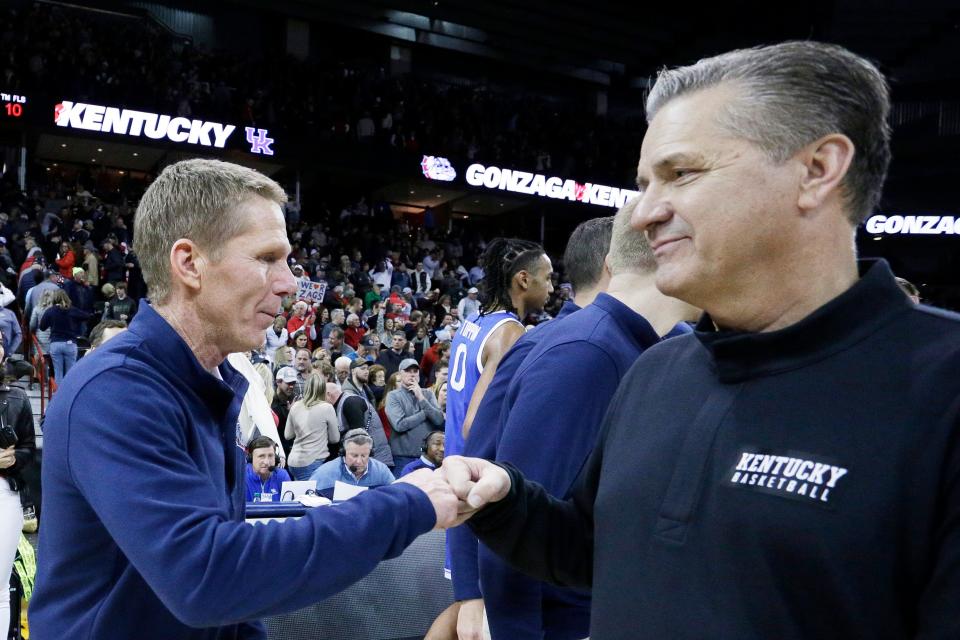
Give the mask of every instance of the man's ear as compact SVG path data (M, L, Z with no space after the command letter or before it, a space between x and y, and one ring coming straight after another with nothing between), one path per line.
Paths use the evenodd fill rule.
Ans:
M199 290L206 261L195 242L189 239L181 238L175 242L171 248L169 257L170 261L170 268L171 284L178 283L194 293Z
M800 156L804 169L799 188L798 207L804 211L816 210L829 199L839 193L843 180L847 174L855 153L855 148L851 140L843 134L836 133L825 136L810 144L802 151Z
M514 276L514 280L520 287L524 292L528 289L530 285L530 275L528 271L524 270L519 270Z

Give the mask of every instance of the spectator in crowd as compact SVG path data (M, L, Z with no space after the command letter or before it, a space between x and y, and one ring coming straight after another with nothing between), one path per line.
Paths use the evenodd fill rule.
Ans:
M102 247L104 256L101 265L103 272L105 281L116 285L125 281L126 264L122 254L116 246L113 238L108 238L102 243Z
M277 371L275 378L275 393L271 409L278 419L277 424L278 431L281 436L281 442L285 457L289 457L293 442L283 437L290 409L295 399L295 385L297 381L297 372L292 366L285 366Z
M438 384L436 388L436 393L438 405L442 411L446 414L447 406L447 390L448 384L445 380L444 382Z
M288 346L279 346L274 353L274 360L272 368L276 373L282 368L292 366L295 353L295 349Z
M115 296L106 302L104 310L103 319L109 319L120 320L129 323L137 312L138 306L137 302L132 298L127 295L127 286L125 282L121 281L114 282Z
M8 582L11 574L23 523L23 510L19 493L25 486L23 472L32 462L36 453L33 413L30 401L25 392L19 387L12 387L0 381L0 425L6 431L0 439L0 633L6 634L10 626L10 607ZM0 368L5 364L6 352L0 343ZM5 440L9 434L13 436L12 442Z
M359 348L360 342L367 331L361 325L359 316L355 313L351 313L346 320L346 327L343 331L344 335L343 339L345 343L355 350Z
M381 346L381 351L386 350L387 345L393 345L393 335L395 331L395 323L393 318L386 318L384 308L382 308L377 321L377 333Z
M421 444L421 453L420 457L413 461L406 464L400 474L401 477L419 469L425 468L433 470L441 466L444 454L444 448L445 436L442 430L433 430L426 435Z
M420 377L419 366L414 358L407 358L400 363L398 374L399 380L398 389L386 399L386 412L391 425L392 433L390 444L395 465L394 470L398 477L405 466L418 458L421 445L426 435L431 431L442 427L445 419L443 412L439 409L432 391L420 387Z
M427 379L435 377L434 370L438 363L449 357L450 341L446 335L438 335L434 344L424 352L423 356L420 361L421 374Z
M293 338L293 344L294 348L298 350L303 349L310 350L311 346L310 342L306 334L303 330L299 330Z
M375 336L371 335L363 337L358 346L358 350L353 354L347 356L351 361L358 358L366 360L371 363L374 363L379 355L379 350L377 346L377 342Z
M83 267L87 275L87 282L95 289L100 286L100 271L99 256L93 243L88 240L83 244Z
M40 349L44 355L45 362L49 365L48 370L52 373L52 361L50 357L50 329L41 329L40 322L46 311L50 309L53 303L54 295L57 290L46 290L40 295L38 304L34 308L30 318L29 327L35 338Z
M386 384L386 374L383 365L371 365L369 375L369 387L373 392L376 403L379 409L380 402L383 400Z
M277 445L273 440L265 436L259 436L247 443L248 461L246 468L246 502L268 502L279 501L283 482L290 481L290 475L286 470L278 466Z
M115 320L102 320L91 330L89 338L90 346L88 350L88 354L98 348L103 344L125 330L127 326L126 322Z
M283 315L277 315L271 327L266 330L265 335L265 356L270 362L274 362L277 349L288 344L289 336L286 326L286 320Z
M480 303L478 299L479 291L477 287L470 287L467 292L467 296L461 299L457 306L458 317L464 320L479 312L480 308Z
M61 290L62 278L57 269L51 268L46 271L46 279L28 290L26 297L26 303L24 312L27 317L31 317L33 313L33 308L40 300L43 294L48 291L51 292Z
M439 390L440 386L446 383L448 378L448 372L449 368L447 363L442 362L436 367L435 374L435 378L430 388L439 399Z
M295 352L293 367L296 372L296 379L294 382L293 397L294 401L299 400L304 394L306 383L312 372L312 361L310 349L305 348L298 348Z
M0 331L3 337L3 346L5 354L13 354L17 353L21 346L23 336L19 321L14 311L8 306L0 307Z
M94 302L95 292L91 286L87 283L86 273L82 267L74 267L73 279L64 281L64 288L68 295L74 307L91 315L94 315ZM80 335L86 336L87 332L87 323L85 322L80 324Z
M340 431L335 411L332 405L326 401L326 383L321 375L314 373L310 377L306 385L303 397L294 403L290 410L283 437L294 442L289 457L289 470L295 480L308 480L316 469L329 458L329 445L340 441Z
M726 53L662 73L646 100L649 123L636 173L642 194L633 215L634 227L645 232L657 259L657 288L705 309L695 333L667 340L648 351L627 374L604 420L601 436L568 501L554 500L514 469L475 459L445 460L443 473L472 505L505 499L470 523L484 544L536 577L593 589L592 638L628 636L641 619L649 636L692 637L717 628L729 637L955 636L960 628L954 604L960 591L960 497L958 448L960 381L946 372L960 369L960 316L913 305L902 293L885 261L857 261L855 237L859 223L877 207L890 158L889 87L876 66L837 45L798 41ZM861 381L827 396L822 385L826 380ZM717 544L732 532L747 544ZM743 598L744 576L750 576L752 598Z
M395 330L392 335L391 341L392 345L390 349L382 350L376 362L385 368L388 377L399 370L399 363L408 357L407 344L407 340L405 332L401 330Z
M52 294L51 306L44 312L39 324L41 330L50 330L50 354L53 364L56 379L60 385L64 377L76 362L78 351L76 342L81 330L81 324L86 322L92 315L72 306L69 296L62 290L58 290Z
M390 422L389 417L386 412L386 401L390 394L398 388L399 373L395 373L386 378L383 389L383 394L377 405L377 411L379 416L388 440L392 437L392 426Z
M335 326L329 335L329 352L334 360L342 356L349 356L356 353L354 349L344 342L344 329Z
M431 290L432 280L430 275L424 268L423 261L418 261L414 271L411 275L412 282L412 288L416 299L424 298Z
M370 488L388 485L394 481L394 476L386 465L371 455L375 441L369 433L362 429L351 429L344 434L342 444L341 455L336 459L324 464L317 469L309 479L317 483L317 491L329 494L337 481L357 486Z
M68 280L73 278L73 272L77 262L76 255L72 247L69 242L65 241L60 244L59 251L55 261L60 274L63 278Z
M298 331L302 330L306 333L309 340L316 340L317 337L315 325L316 316L312 313L308 313L309 305L304 301L300 300L295 302L291 310L291 315L287 323L287 331L290 337L294 337Z
M335 373L338 383L342 385L347 382L350 377L351 366L352 360L346 356L341 356L335 360L334 365Z
M350 364L350 378L342 384L342 393L338 409L338 421L342 431L359 428L366 429L369 436L373 438L373 456L390 468L394 468L394 461L387 437L374 403L375 397L368 385L370 364L365 360L357 359Z

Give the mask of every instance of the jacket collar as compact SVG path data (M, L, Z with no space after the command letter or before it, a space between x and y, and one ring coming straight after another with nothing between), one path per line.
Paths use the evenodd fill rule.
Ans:
M733 383L797 368L823 359L848 348L872 334L896 316L913 307L899 288L887 263L882 260L862 260L858 263L861 277L852 287L795 324L777 331L757 333L718 330L707 313L702 316L695 329L695 336L709 353L721 383Z
M624 328L626 333L634 337L640 346L645 349L659 342L661 338L645 318L619 300L605 293L599 293L592 304L602 309L615 318L620 326Z
M219 378L203 368L190 348L183 339L163 317L159 315L149 303L144 302L131 323L129 331L142 339L141 348L145 350L150 357L158 361L184 383L192 388L212 406L218 406L225 410L233 400L234 394L241 396L245 394L248 384L243 375L238 372L225 360L218 366Z

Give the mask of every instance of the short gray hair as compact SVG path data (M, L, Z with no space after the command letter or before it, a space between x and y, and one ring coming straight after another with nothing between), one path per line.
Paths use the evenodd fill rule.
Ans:
M221 161L202 159L192 159L173 164L165 168L143 195L136 212L134 239L144 278L149 287L151 299L156 303L165 302L170 293L170 249L177 240L187 237L210 254L212 261L220 260L223 244L243 231L244 218L233 214L234 209L249 197L256 195L279 204L286 202L286 194L276 182L252 169Z
M890 108L889 88L882 74L872 63L840 46L810 41L794 41L775 45L737 50L699 61L692 65L661 72L647 99L646 114L649 123L664 104L681 95L727 83L740 90L739 95L719 116L720 124L738 136L759 146L776 162L783 162L805 145L829 134L840 133L850 138L855 148L854 158L843 184L849 219L856 225L870 213L879 202L890 159L890 129L887 121Z
M644 232L631 226L631 218L638 199L634 198L627 202L621 207L613 218L612 233L607 261L612 275L627 273L642 275L651 274L656 270L656 261Z
M569 238L563 258L564 271L575 293L593 287L602 277L604 265L604 260L609 251L613 222L613 216L589 219L578 225Z

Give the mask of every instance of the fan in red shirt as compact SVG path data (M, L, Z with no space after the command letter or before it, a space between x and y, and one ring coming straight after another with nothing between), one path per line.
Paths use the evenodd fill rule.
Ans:
M359 348L360 341L367 332L365 328L361 324L359 315L352 313L347 316L346 323L347 326L344 329L344 341L355 350Z

